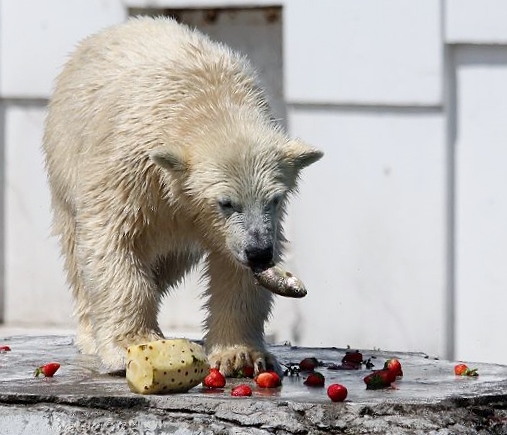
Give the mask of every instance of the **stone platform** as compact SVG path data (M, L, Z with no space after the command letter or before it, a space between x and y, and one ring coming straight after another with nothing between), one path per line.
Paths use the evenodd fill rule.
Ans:
M453 372L454 362L438 360L423 354L361 350L365 358L370 358L379 370L387 358L396 357L402 362L404 377L391 388L382 390L366 390L363 378L371 370L332 370L326 366L332 363L339 364L346 350L334 348L300 348L288 346L273 346L271 350L283 364L295 364L305 357L314 356L325 365L318 369L326 376L326 386L334 382L344 384L350 392L345 403L333 403L328 399L325 388L312 388L304 386L305 375L284 377L282 388L269 390L255 388L253 380L230 379L224 390L210 391L197 387L184 394L160 396L131 394L124 378L103 373L96 357L76 353L72 336L0 337L0 345L9 345L12 351L0 354L0 435L93 434L260 434L422 434L507 434L507 367L493 364L474 364L480 375L476 378L456 377ZM54 378L33 378L35 367L55 360L62 365ZM233 386L244 382L249 383L254 391L252 398L234 398L229 395Z

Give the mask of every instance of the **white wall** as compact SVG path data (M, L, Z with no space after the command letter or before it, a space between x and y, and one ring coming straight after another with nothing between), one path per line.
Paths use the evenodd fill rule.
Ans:
M307 173L301 191L301 201L296 202L292 211L295 222L294 259L297 272L307 280L311 292L301 303L306 314L301 323L301 342L308 345L378 347L385 349L424 350L439 354L444 353L446 324L445 313L445 203L444 199L445 167L443 163L445 155L444 124L441 114L383 110L381 114L360 109L352 110L329 109L313 110L294 108L290 113L290 121L296 134L322 146L327 159Z
M285 23L286 97L289 103L363 104L368 106L389 105L405 105L424 106L441 104L442 47L440 29L440 0L411 1L401 0L371 0L345 1L313 0L310 7L307 1L290 1L286 3Z
M0 95L4 98L47 98L50 94L55 76L65 62L67 55L79 40L102 28L125 19L126 11L119 0L54 0L48 1L26 0L0 0L0 33L2 62L0 64Z
M490 47L483 49L468 46L457 48L455 55L457 78L457 133L456 152L457 174L457 231L456 244L457 266L456 272L457 344L457 355L476 360L493 360L500 358L507 363L507 358L502 345L504 341L507 273L506 263L507 253L507 125L505 117L507 113L507 47Z
M42 135L41 127L46 109L40 105L11 104L6 108L5 119L6 126L5 137L5 178L4 191L6 208L4 217L5 221L5 241L4 252L5 270L4 285L6 290L5 301L5 319L6 323L49 324L69 324L71 312L70 292L62 291L65 287L56 239L49 238L51 217L48 205L50 201L49 192L45 185L45 177L42 152L40 146Z
M446 0L445 5L445 40L448 44L451 96L450 106L454 109L449 121L454 138L455 180L455 281L454 294L456 319L455 338L455 355L458 359L507 363L507 349L503 344L505 340L503 319L505 315L507 279L505 260L507 256L507 196L505 188L507 184L506 168L507 164L507 130L505 120L507 105L507 2L500 0Z
M310 294L301 302L300 343L306 345L377 347L385 349L421 350L443 356L446 351L447 322L445 317L446 297L446 209L445 124L442 109L442 51L439 1L435 0L414 3L401 0L342 1L334 2L321 0L312 2L311 14L320 19L308 19L308 2L287 2L285 29L286 50L285 55L286 93L291 131L323 149L326 157L304 176L301 198L293 207L295 269L310 285Z
M502 315L507 279L502 262L507 250L505 176L505 146L507 133L503 119L507 104L507 33L506 29L507 3L500 0L283 0L283 85L290 131L324 150L327 156L304 173L299 197L294 198L288 228L292 242L287 264L309 285L309 295L301 301L279 299L267 331L278 341L291 340L297 344L363 347L422 351L442 357L451 356L507 363L507 350L497 345L503 342ZM273 5L269 1L223 0L54 0L45 3L34 0L0 0L0 97L5 165L4 261L5 267L5 316L7 323L70 324L71 301L65 286L55 241L48 238L50 221L48 194L39 150L45 101L50 96L51 84L69 51L79 39L109 24L124 21L130 7L179 7ZM174 294L163 309L165 327L198 335L201 318L198 285L192 279L188 291Z

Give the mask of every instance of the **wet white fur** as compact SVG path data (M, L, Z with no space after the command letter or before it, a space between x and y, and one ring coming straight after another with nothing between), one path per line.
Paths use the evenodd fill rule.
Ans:
M272 305L272 294L255 285L249 268L244 265L243 249L251 234L249 226L265 220L265 235L273 237L276 259L280 259L283 242L281 223L287 194L295 190L299 169L321 158L321 152L288 137L273 121L254 72L244 58L199 33L168 19L141 18L110 28L86 39L78 46L58 78L54 94L50 102L44 138L44 146L54 214L54 231L59 235L69 282L73 291L78 326L77 343L82 352L98 354L108 369L123 369L127 345L162 338L157 318L161 296L205 255L206 261L206 299L205 343L211 362L227 374L246 362L255 363L257 368L277 362L265 351L264 326ZM225 212L218 204L226 200L234 207Z

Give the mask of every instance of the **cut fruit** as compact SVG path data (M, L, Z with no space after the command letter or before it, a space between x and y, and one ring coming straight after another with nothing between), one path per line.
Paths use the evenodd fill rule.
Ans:
M131 391L141 394L161 394L185 392L202 382L209 372L210 366L203 347L186 339L176 339L174 340L160 340L142 344L130 346L127 350L126 378Z

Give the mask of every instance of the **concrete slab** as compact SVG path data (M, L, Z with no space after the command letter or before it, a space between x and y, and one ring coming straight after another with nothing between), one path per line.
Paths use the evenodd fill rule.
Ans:
M326 376L326 386L336 382L345 385L350 393L345 403L333 403L328 399L325 388L312 388L304 386L305 375L284 377L282 388L271 390L255 388L252 380L230 379L224 390L210 391L197 387L184 394L160 396L131 394L124 378L104 374L96 357L78 354L71 335L59 336L0 336L0 345L8 344L12 351L0 354L0 434L73 434L77 433L152 434L172 433L183 434L229 434L310 434L331 433L354 434L507 434L507 366L488 364L474 364L480 375L476 378L456 377L453 372L454 362L437 360L421 353L410 353L361 350L365 358L371 358L376 368L381 368L386 359L397 356L403 364L404 376L393 388L381 390L366 390L363 378L371 370L332 370L329 366L333 363L338 365L347 350L334 348L300 348L288 346L274 346L270 349L285 364L297 364L303 357L314 356L325 364L319 370ZM33 378L35 367L50 361L57 361L62 365L54 378ZM249 383L255 392L251 398L234 398L229 395L233 386L244 382Z

